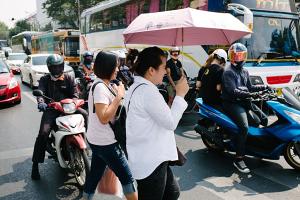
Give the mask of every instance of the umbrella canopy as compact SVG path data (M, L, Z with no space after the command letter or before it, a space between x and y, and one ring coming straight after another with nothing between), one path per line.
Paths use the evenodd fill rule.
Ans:
M125 44L147 44L171 46L194 45L226 45L230 44L244 36L249 34L252 32L242 22L230 14L226 13L220 13L198 10L190 8L161 12L142 14L137 17L125 30L123 33Z

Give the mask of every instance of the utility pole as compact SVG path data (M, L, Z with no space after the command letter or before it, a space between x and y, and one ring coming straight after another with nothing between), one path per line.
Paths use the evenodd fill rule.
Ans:
M77 0L78 12L78 25L80 31L80 0Z

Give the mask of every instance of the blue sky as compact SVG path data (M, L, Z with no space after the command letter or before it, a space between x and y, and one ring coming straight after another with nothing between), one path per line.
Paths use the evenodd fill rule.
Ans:
M12 27L14 23L11 20L11 18L15 18L17 20L22 19L31 14L32 13L36 12L36 0L1 0L0 11L0 20L10 27Z

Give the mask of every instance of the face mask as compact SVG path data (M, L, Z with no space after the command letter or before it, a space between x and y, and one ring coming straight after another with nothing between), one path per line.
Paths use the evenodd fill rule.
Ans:
M235 66L233 67L239 70L241 70L242 69L245 62L244 61L240 62L232 63L232 66Z

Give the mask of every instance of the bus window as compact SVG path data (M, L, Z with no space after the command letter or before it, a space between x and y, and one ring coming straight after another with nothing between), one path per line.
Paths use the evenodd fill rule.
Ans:
M91 15L90 18L90 27L89 25L90 29L89 32L91 32L102 31L103 29L103 15L101 11L99 12L97 12Z
M3 47L8 47L8 43L7 40L0 40L0 49Z
M83 17L85 18L81 18L81 20L80 25L81 25L80 29L81 33L85 34L86 32L86 23L85 19L87 18Z
M78 51L77 51L79 48L79 37L67 37L65 40L65 56L73 56L75 57L79 56Z
M106 30L110 30L112 26L111 15L111 10L109 9L105 10L103 12L102 18L103 16L103 29Z
M242 43L247 44L248 52L248 59L257 59L263 53L267 53L267 59L278 58L292 56L292 52L296 52L300 49L296 40L297 35L295 26L297 26L296 20L288 19L274 18L270 18L255 16L254 31L252 35L251 39L241 39ZM264 27L263 29L258 27Z

